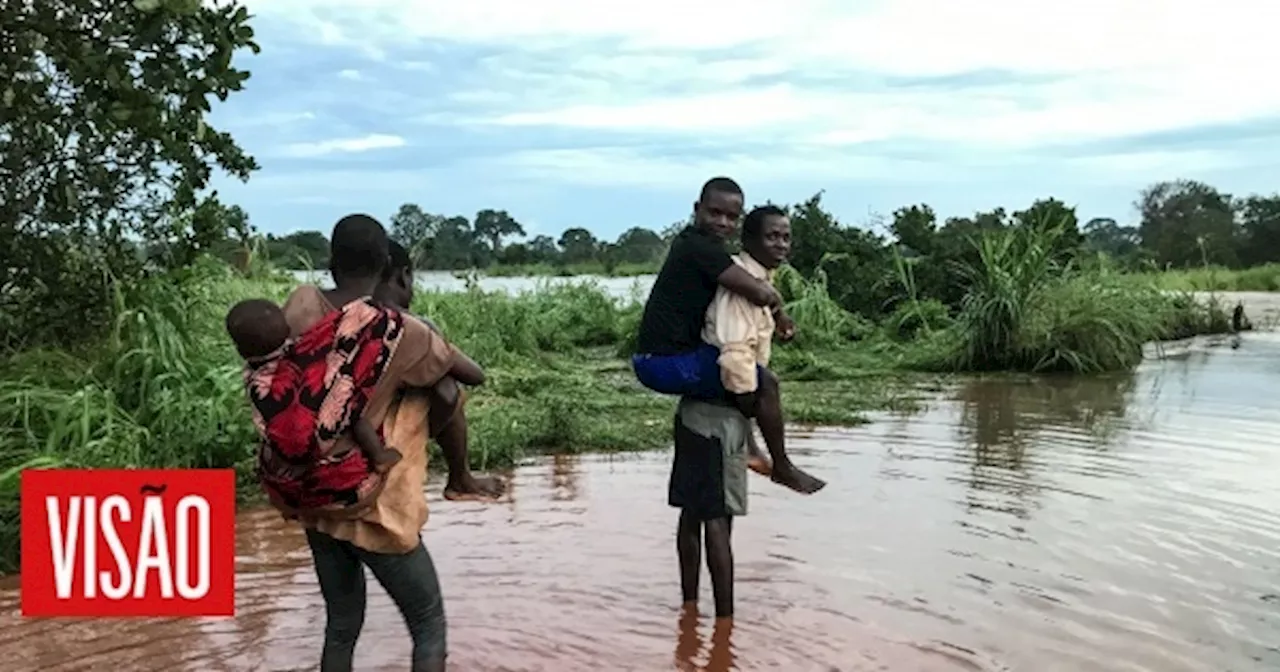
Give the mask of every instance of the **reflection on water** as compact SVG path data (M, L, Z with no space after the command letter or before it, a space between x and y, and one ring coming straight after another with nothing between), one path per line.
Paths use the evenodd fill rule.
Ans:
M675 513L665 506L668 452L603 459L563 455L515 470L511 497L495 505L442 502L434 482L428 542L445 583L452 670L973 670L1211 672L1279 669L1280 490L1273 485L1280 470L1280 336L1255 332L1238 349L1192 345L1127 375L1098 378L987 378L960 384L918 415L886 417L855 430L796 432L791 442L799 462L832 481L820 495L802 499L753 476L751 514L735 527L739 619L731 626L711 619L709 584L703 614L680 612L674 547ZM322 636L322 606L302 536L267 511L242 516L238 541L238 617L219 621L23 621L17 614L16 580L0 591L0 648L16 670L313 670ZM359 649L360 669L405 669L410 646L397 610L375 587Z

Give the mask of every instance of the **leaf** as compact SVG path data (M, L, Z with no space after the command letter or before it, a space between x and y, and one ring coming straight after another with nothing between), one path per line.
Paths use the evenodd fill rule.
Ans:
M161 6L161 0L134 0L133 5L134 8L142 12L151 12L157 9Z
M132 110L124 104L118 101L115 101L110 104L109 113L115 120L121 123L127 122L132 116Z

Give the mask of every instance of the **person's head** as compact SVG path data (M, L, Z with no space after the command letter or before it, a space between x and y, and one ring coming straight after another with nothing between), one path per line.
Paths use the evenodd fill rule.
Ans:
M235 304L227 314L225 326L240 355L247 359L262 357L270 354L282 346L287 340L290 334L290 329L283 312L274 302L264 299L248 299Z
M728 239L735 230L744 208L744 196L741 187L733 180L727 177L715 177L706 182L702 188L698 201L694 203L694 224L702 231L713 234L721 239Z
M385 229L377 220L367 215L353 214L341 218L334 227L331 239L330 271L337 286L341 287L347 283L363 281L379 281L388 263L389 241Z
M402 310L408 310L412 301L413 293L413 270L410 255L405 247L394 241L389 242L389 262L383 272L381 280L375 293L375 297L378 301L392 305Z
M743 249L766 268L773 269L778 267L787 260L791 249L791 227L789 218L785 211L775 205L765 205L753 209L745 218L742 229L741 238Z

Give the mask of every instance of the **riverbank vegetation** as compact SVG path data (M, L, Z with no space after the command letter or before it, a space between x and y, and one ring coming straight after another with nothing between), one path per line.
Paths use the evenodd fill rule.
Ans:
M230 136L207 125L210 102L240 90L249 73L231 66L233 52L257 49L245 10L233 3L139 2L104 5L96 0L5 4L0 19L16 40L0 57L5 71L17 74L3 85L9 114L0 125L0 403L0 571L14 567L20 472L39 467L236 467L249 493L254 437L239 377L239 362L223 331L223 313L235 300L255 296L283 298L294 279L279 268L324 267L328 251L324 233L258 236L243 210L203 194L214 167L246 180L258 165ZM790 207L796 243L792 262L778 279L800 331L795 343L778 347L774 367L783 379L789 418L797 423L850 424L868 410L910 407L919 386L947 372L1002 370L1097 372L1134 367L1147 341L1226 330L1226 307L1160 288L1160 276L1136 274L1142 255L1126 247L1101 248L1069 207L1050 198L1009 216L1000 210L938 223L928 206L913 206L894 213L888 236L838 221L816 197ZM468 406L474 462L479 468L499 468L538 452L653 448L667 443L672 403L638 388L627 365L640 315L640 298L619 302L592 284L574 283L513 295L483 292L421 293L414 305L490 371ZM432 216L406 204L388 224L424 268L497 267L563 270L597 265L607 274L655 265L678 224L664 230L632 229L606 248L584 228L516 243L524 228L504 210L484 210L472 218ZM1150 211L1164 226L1150 249L1160 263L1238 266L1216 241L1216 214L1197 233L1204 200ZM1162 192L1165 204L1187 196Z

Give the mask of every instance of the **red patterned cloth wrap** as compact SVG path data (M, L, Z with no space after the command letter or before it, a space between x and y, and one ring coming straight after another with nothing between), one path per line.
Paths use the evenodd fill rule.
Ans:
M396 349L403 332L403 319L398 312L386 309L366 298L346 304L270 355L246 363L245 380L254 422L262 439L258 463L259 480L271 502L287 516L305 515L343 518L357 515L371 504L384 485L384 477L376 473L354 441L338 442L361 416Z

